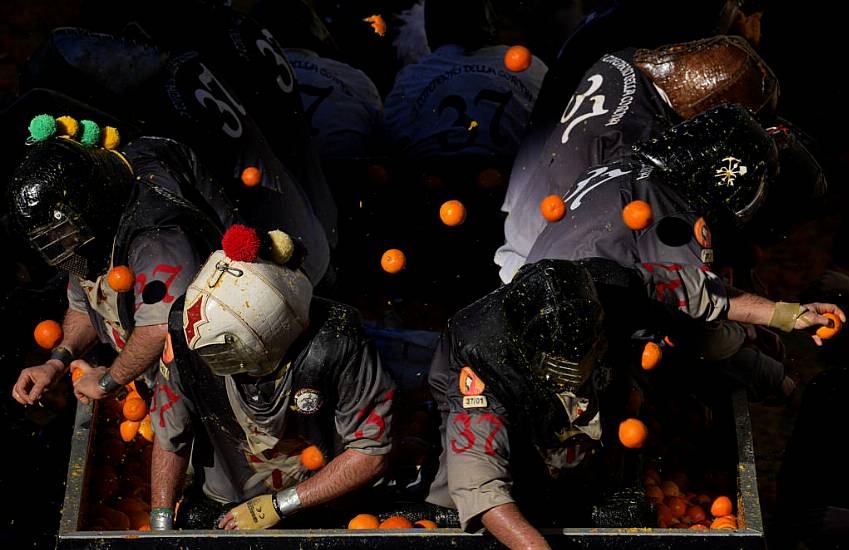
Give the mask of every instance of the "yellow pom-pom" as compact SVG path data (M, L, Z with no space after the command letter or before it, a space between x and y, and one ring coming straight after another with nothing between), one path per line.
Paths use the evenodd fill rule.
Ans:
M120 135L117 129L111 126L107 126L103 128L101 139L102 141L102 146L106 149L112 150L117 148L120 143Z
M58 134L61 136L66 136L72 138L76 136L79 130L79 124L76 119L68 115L64 115L56 118Z
M294 252L294 244L289 235L282 231L278 230L268 232L271 241L270 252L272 261L279 265L285 265L291 258Z

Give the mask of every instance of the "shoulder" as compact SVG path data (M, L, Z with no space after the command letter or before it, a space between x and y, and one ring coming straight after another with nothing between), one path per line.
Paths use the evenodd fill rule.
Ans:
M310 305L310 330L314 332L315 338L328 339L339 339L344 338L360 340L366 338L361 317L358 311L351 306L324 298L314 297Z

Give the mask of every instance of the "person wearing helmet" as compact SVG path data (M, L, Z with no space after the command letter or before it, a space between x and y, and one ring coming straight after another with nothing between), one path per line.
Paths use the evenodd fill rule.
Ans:
M384 469L389 451L394 385L382 365L373 344L366 338L359 315L352 307L313 296L313 286L298 267L297 250L284 232L272 231L261 240L254 229L235 224L222 239L223 250L214 251L189 286L184 297L175 301L170 314L168 338L156 380L151 416L155 434L152 462L151 528L171 529L175 524L173 511L182 489L190 449L197 487L186 491L175 525L193 528L257 529L270 527L296 511L328 502L364 486ZM316 465L302 459L301 453L308 447L321 458Z
M534 57L528 69L517 74L504 67L504 57L508 47L503 45L492 45L494 30L494 15L489 0L454 2L443 0L427 0L424 8L426 33L432 53L418 63L406 66L398 72L394 85L385 102L384 126L390 144L405 155L418 158L455 154L510 155L515 154L547 67L539 58Z
M626 406L633 357L632 335L638 330L667 334L675 341L685 346L693 324L726 318L765 324L772 321L777 304L757 296L729 294L718 277L696 265L638 265L628 269L612 261L595 258L581 261L545 260L524 266L513 280L457 313L449 320L432 362L428 383L442 417L442 451L427 502L458 511L462 529L473 532L483 526L508 547L547 548L539 527L649 527L656 521L639 484L641 468L626 456L617 437L619 423L628 415ZM832 310L845 317L836 305L817 303L791 307L785 320L795 330L829 322L820 313Z
M502 281L507 282L527 257L533 242L547 224L539 211L540 202L549 194L564 196L587 168L629 155L631 146L659 134L674 124L723 103L736 103L765 118L770 118L778 99L778 83L771 70L744 39L731 36L716 37L652 49L629 48L604 55L585 73L577 90L564 104L557 124L553 126L541 147L517 156L502 208L508 215L504 223L505 244L496 251L494 261L499 265Z
M33 135L23 160L18 164L8 190L12 216L19 230L49 266L68 273L68 310L63 323L64 337L44 364L23 369L11 393L19 403L31 405L71 367L84 369L84 376L75 382L75 394L83 403L109 395L148 371L160 354L165 337L165 325L171 302L184 291L192 275L219 236L222 223L215 212L227 215L229 206L213 186L213 182L189 149L168 139L140 137L119 149L100 147L91 136L101 131L93 121L79 121L61 116L65 128L82 127L69 134L81 133L80 141L64 136ZM112 347L118 354L109 367L95 367L80 359L97 340ZM41 115L35 118L52 128L57 125L53 116ZM117 285L114 278L115 268L125 276Z

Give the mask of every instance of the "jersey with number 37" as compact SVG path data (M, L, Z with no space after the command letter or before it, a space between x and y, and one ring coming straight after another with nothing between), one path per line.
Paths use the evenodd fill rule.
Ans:
M530 66L525 72L513 73L505 67L503 61L507 46L486 47L470 53L455 45L445 45L415 64L407 66L399 72L392 90L385 100L385 127L388 140L409 155L423 157L458 153L511 155L516 151L547 68L541 60L534 57Z
M673 113L649 79L631 63L635 49L629 49L605 55L585 73L575 93L565 103L559 115L559 122L545 139L542 149L537 151L520 151L513 169L502 210L508 213L505 223L505 243L496 253L495 262L502 267L501 275L503 282L508 282L527 257L536 238L547 223L540 213L539 206L542 199L551 194L562 195L570 189L585 169L630 154L632 144L652 136L673 124Z

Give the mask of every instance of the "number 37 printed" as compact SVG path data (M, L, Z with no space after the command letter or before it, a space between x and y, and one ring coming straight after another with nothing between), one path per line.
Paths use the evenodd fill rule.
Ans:
M494 439L503 427L503 419L492 413L476 414L472 417L469 413L463 412L456 415L451 422L451 432L458 432L450 439L450 447L453 453L461 454L471 449L477 445L481 446L486 454L492 456L496 454L493 444Z

